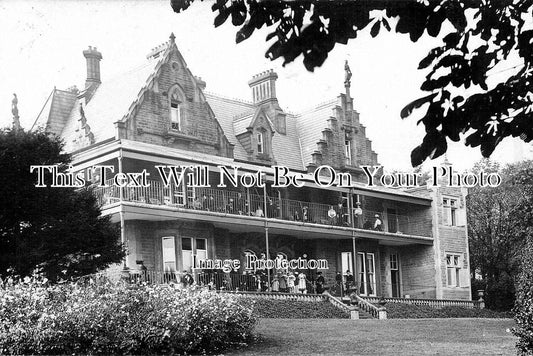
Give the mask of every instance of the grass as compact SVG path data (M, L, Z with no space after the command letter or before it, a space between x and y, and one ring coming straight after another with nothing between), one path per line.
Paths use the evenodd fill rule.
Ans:
M510 319L460 319L449 318L445 319L348 320L342 319L261 319L256 331L257 336L255 341L245 349L234 351L226 355L316 355L320 354L333 355L502 355L517 355L514 346L517 338L505 330L514 326L514 321Z

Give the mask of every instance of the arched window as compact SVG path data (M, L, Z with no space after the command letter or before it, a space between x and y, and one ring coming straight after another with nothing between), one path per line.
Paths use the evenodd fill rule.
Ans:
M177 86L170 94L170 113L171 129L178 131L183 131L183 116L184 100L184 96L181 91Z

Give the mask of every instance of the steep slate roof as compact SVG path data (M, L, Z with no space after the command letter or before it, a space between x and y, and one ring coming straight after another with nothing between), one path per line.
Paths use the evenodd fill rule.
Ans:
M65 91L54 88L51 93L31 129L45 128L49 132L60 135L63 127L67 121L76 99L77 93L70 91Z
M244 160L248 158L246 152L237 139L234 129L233 121L235 116L241 116L245 113L253 113L255 106L251 103L234 99L227 98L210 93L204 93L206 100L213 111L225 134L230 143L234 144L234 155L236 159Z
M160 62L158 59L151 59L129 71L108 80L102 82L87 105L84 108L85 116L93 134L96 142L100 142L115 136L115 130L114 123L121 120L128 112L131 106L136 100L140 92L147 84L149 77L155 70L156 65ZM76 134L77 122L80 116L79 109L79 99L71 112L70 118L62 133L66 143L66 150Z
M296 116L297 128L299 135L301 150L301 154L304 159L304 164L307 164L312 161L311 155L317 148L317 142L324 137L322 135L322 130L328 127L327 121L332 115L332 111L337 102L337 98L321 104L318 106L305 111Z

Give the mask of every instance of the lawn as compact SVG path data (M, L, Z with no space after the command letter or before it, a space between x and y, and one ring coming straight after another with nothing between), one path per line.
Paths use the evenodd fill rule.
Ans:
M256 330L257 338L248 348L225 354L229 355L280 355L327 354L350 355L482 355L517 355L514 346L517 339L506 330L514 325L513 319L464 319L447 318L443 319L352 320L340 319L261 319Z

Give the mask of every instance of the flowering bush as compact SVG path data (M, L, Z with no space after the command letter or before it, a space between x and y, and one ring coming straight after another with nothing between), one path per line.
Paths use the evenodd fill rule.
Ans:
M239 298L206 291L176 289L170 286L97 284L78 285L74 283L59 285L50 285L29 279L18 282L9 281L0 287L0 354L163 354L212 353L236 344L243 344L249 339L256 322L252 302L245 303Z

